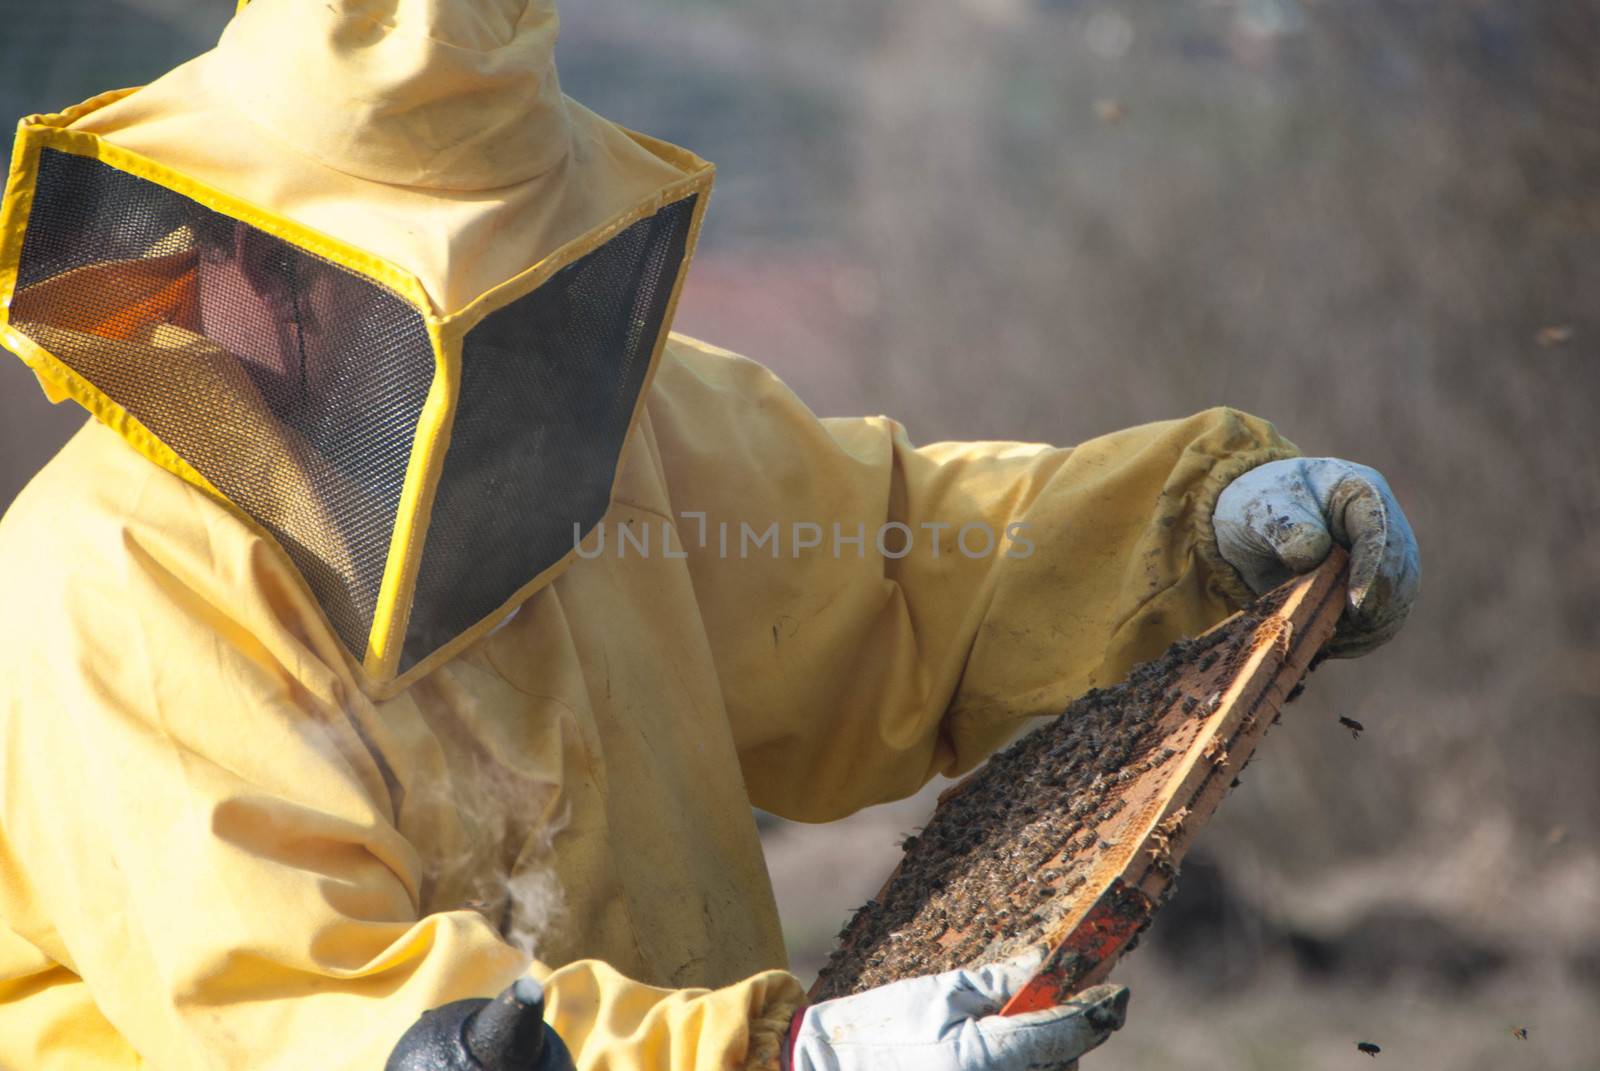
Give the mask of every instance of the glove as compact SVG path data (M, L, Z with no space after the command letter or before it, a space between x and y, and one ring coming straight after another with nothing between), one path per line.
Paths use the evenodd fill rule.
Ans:
M997 965L911 979L808 1007L793 1028L790 1061L785 1071L1015 1071L1076 1068L1076 1059L1101 1043L1124 1022L1128 997L1127 987L1106 985L1090 988L1062 1007L1003 1018L993 1014L1031 978L1042 961L1042 952Z
M1212 520L1219 552L1257 595L1319 565L1335 542L1349 549L1351 555L1347 601L1340 626L1326 650L1335 657L1352 657L1364 654L1392 638L1400 629L1419 590L1420 556L1411 528L1382 475L1370 468L1335 458L1310 458L1273 461L1246 472L1226 487L1217 501Z

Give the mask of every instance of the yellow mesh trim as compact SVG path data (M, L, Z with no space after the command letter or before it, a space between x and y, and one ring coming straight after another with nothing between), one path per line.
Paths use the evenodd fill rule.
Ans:
M428 321L428 331L436 355L441 355L429 393L422 409L391 542L388 561L362 671L375 686L392 678L401 656L404 637L414 596L433 502L444 465L459 394L462 343L460 336L446 337L437 321Z

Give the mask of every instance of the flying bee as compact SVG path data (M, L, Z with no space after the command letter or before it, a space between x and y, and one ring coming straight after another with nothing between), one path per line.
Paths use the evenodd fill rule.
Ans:
M1339 724L1351 731L1352 739L1358 739L1365 726L1358 720L1345 716L1340 716L1338 720Z
M1356 1048L1362 1053L1374 1058L1381 1052L1381 1048L1376 1044L1369 1042L1363 1041L1357 1043Z
M1512 1035L1519 1040L1528 1041L1529 1033L1526 1027L1513 1029L1512 1031Z

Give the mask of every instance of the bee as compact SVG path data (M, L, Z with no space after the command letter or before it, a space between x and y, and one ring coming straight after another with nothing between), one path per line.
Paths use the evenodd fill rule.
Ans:
M1339 724L1351 731L1352 739L1358 739L1365 726L1358 720L1345 716L1341 716L1338 720Z
M1287 620L1283 620L1274 638L1274 644L1281 658L1288 659L1292 651L1293 623Z
M1512 1031L1512 1035L1519 1040L1528 1041L1529 1033L1526 1027L1523 1028L1517 1028Z
M1356 1044L1358 1051L1375 1059L1382 1049L1376 1044L1365 1041L1361 1041Z

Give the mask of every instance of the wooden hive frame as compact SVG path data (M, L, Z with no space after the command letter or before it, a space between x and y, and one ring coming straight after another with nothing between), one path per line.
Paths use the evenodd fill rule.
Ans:
M1322 567L1266 595L1256 606L1219 624L1205 635L1247 627L1251 630L1223 656L1185 663L1163 692L1163 709L1151 713L1164 759L1135 768L1142 771L1117 788L1122 805L1109 820L1095 828L1093 854L1071 844L1031 875L1066 872L1069 854L1088 869L1088 879L1049 891L1057 899L1049 926L1034 943L1049 950L1035 977L1008 1002L1001 1014L1016 1014L1058 1005L1083 988L1102 982L1169 892L1181 860L1231 787L1338 624L1345 600L1347 555L1337 548ZM841 950L851 950L871 930L864 917L887 898L904 865L893 873L876 900L862 909L841 936ZM851 981L824 972L810 993L814 1001L852 992ZM940 796L940 811L978 783L986 771L982 768ZM955 928L938 942L950 948L970 936Z

